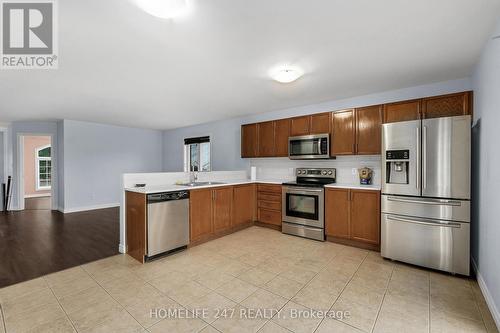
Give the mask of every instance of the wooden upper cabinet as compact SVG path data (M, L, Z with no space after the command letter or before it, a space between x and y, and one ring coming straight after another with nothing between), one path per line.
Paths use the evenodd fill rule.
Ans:
M214 189L212 193L213 197L213 226L214 232L222 231L227 229L231 226L232 222L232 212L233 190L232 186L223 187Z
M464 92L453 94L424 98L422 104L422 108L423 118L433 118L464 115L472 114L472 92Z
M330 120L331 114L330 112L326 113L316 114L311 115L310 126L310 134L319 134L330 133L331 119Z
M274 121L268 121L266 122L258 123L257 128L258 146L257 157L270 157L275 156L275 125Z
M332 189L328 188L325 193L325 232L327 236L339 237L349 239L350 235L349 216L350 212L349 197L350 193L349 189Z
M376 106L372 106L356 109L356 153L363 155L373 155L380 154L381 150L381 136L382 114L383 105L378 105Z
M253 183L248 185L244 185L234 186L233 191L233 225L240 225L253 222L255 220L256 202L256 187Z
M258 140L257 124L249 124L241 126L241 158L257 157L257 146Z
M290 136L297 136L306 135L310 134L310 126L311 116L301 116L303 117L299 117L291 118L290 131Z
M331 149L330 153L332 156L339 155L351 155L355 153L355 112L352 108L351 110L337 111L332 113L332 122Z
M199 240L213 233L212 216L212 189L200 189L190 191L190 236L191 242Z
M384 123L388 123L406 121L417 120L421 118L421 106L422 100L418 99L419 100L414 100L394 103L386 104L384 106Z
M275 139L274 137L275 145L275 157L288 157L288 139L290 135L290 119L282 119L274 121L275 125Z
M350 231L352 239L376 245L380 244L380 192L372 190L351 190L350 205Z

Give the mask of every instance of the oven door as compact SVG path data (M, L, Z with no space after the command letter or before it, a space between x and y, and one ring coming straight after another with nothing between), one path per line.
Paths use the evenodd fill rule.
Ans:
M282 205L282 211L283 221L298 224L320 228L324 228L324 190L319 188L305 188L289 186L283 186Z
M320 134L318 135L312 135L292 137L289 138L289 159L316 159L329 158L329 134Z

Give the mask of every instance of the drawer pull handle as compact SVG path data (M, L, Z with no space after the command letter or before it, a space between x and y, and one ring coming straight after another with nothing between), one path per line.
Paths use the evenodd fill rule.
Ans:
M445 223L441 223L425 221L411 219L388 216L387 219L390 220L401 222L418 224L430 226L442 227L446 227L459 228L461 227L460 223L455 223L451 222Z

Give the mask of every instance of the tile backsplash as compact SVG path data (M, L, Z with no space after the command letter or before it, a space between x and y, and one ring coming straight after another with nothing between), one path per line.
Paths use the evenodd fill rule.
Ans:
M368 167L373 170L373 177L372 181L374 185L381 185L381 155L370 156L340 156L335 159L321 160L291 160L287 158L259 158L250 160L250 167L253 166L257 168L257 179L295 179L295 169L303 167L316 168L336 168L337 176L336 183L343 184L358 184L359 180L357 168Z

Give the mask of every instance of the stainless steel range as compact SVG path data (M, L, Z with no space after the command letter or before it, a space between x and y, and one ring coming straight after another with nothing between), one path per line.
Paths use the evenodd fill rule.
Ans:
M332 168L298 168L296 171L296 182L284 183L282 189L282 214L283 218L282 229L283 233L324 241L325 237L324 228L324 186L335 182L336 170Z

